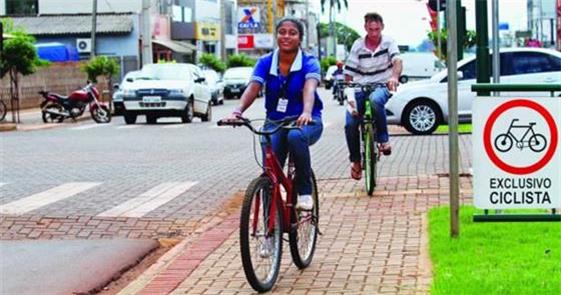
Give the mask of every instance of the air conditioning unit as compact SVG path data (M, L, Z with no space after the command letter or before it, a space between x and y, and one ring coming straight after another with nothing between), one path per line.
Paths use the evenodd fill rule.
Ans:
M77 38L76 41L76 47L78 52L81 53L87 53L91 52L91 38Z

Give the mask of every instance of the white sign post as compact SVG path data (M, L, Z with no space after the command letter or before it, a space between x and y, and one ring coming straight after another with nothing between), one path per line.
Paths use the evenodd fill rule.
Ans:
M476 207L481 209L544 208L548 209L561 208L561 99L551 98L515 98L493 97L477 97L474 103L473 112L473 147L474 203Z

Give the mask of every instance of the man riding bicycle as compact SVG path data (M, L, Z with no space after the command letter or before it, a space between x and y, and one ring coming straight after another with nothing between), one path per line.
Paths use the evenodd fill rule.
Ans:
M355 41L352 47L344 68L347 80L352 80L357 83L366 84L384 84L385 86L377 88L370 94L369 98L376 110L376 118L377 140L380 144L380 151L385 155L391 154L391 147L389 140L385 110L385 105L391 95L389 91L395 91L402 71L402 62L399 56L399 50L396 42L391 38L381 33L384 27L383 20L380 14L374 12L364 15L366 36ZM355 94L356 106L351 100L351 111L346 114L345 132L351 166L351 175L353 179L359 180L362 176L359 129L360 121L359 113L363 113L365 95L360 91Z
M333 94L335 95L337 92L339 86L340 88L340 82L343 82L345 79L344 72L344 68L343 70L344 65L342 61L337 61L336 64L337 68L333 73L332 75L333 79Z

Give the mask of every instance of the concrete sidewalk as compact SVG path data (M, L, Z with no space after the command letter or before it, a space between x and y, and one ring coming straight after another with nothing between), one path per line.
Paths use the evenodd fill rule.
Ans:
M85 112L82 116L78 117L75 122L71 119L66 119L61 123L44 123L42 120L42 114L40 108L33 108L31 109L25 109L20 111L20 123L13 123L12 117L12 113L10 112L7 113L4 121L0 122L0 132L13 131L26 131L39 130L59 127L66 126L70 126L78 122L92 119L89 112Z
M320 199L320 230L324 233L319 238L313 262L308 268L300 271L292 264L287 242L284 246L280 275L272 294L427 294L429 290L431 269L427 248L426 213L429 208L448 202L448 178L434 175L418 175L420 176L380 178L374 197L368 197L364 191L364 182L347 179L319 179ZM239 210L232 210L231 214L225 216L213 227L206 231L195 240L182 243L172 250L142 276L123 290L119 294L250 294L255 293L246 281L241 264L238 236ZM462 202L469 202L472 194L471 177L461 177Z

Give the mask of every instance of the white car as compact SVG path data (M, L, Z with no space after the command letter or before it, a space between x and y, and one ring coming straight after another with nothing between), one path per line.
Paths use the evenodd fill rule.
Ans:
M253 67L234 67L226 70L223 77L224 87L224 99L230 99L236 97L240 98L247 86L253 73Z
M201 71L196 65L179 63L146 64L132 83L126 86L123 90L124 109L123 114L126 124L135 124L138 115L146 115L146 122L153 125L159 117L180 117L183 123L190 123L195 115L200 117L202 121L211 121L211 95Z
M212 103L215 105L224 103L222 93L224 89L224 84L220 76L215 70L209 69L204 69L203 74L206 80L206 82L211 91Z
M115 90L113 94L112 99L114 114L117 115L122 115L124 107L123 100L123 89L125 88L134 81L135 77L141 72L139 71L129 71L124 77L121 83L119 84L115 84L114 87Z
M399 82L403 84L413 79L426 79L431 77L435 74L439 72L446 67L443 62L442 62L436 57L434 53L430 52L407 52L399 55L400 59L402 60L403 66L402 74L399 79Z
M388 123L402 125L411 133L421 135L432 134L440 124L448 123L448 97L447 70L443 70L426 80L412 82L399 86L397 91L387 103L386 108ZM500 59L501 67L501 73L500 84L526 84L561 83L561 52L538 48L511 48L509 49L501 49ZM475 57L470 57L458 62L458 110L460 122L471 122L472 103L477 94L471 91L471 85L476 83L476 64ZM549 94L542 92L533 93L527 92L500 93L504 96L509 95L543 96Z

